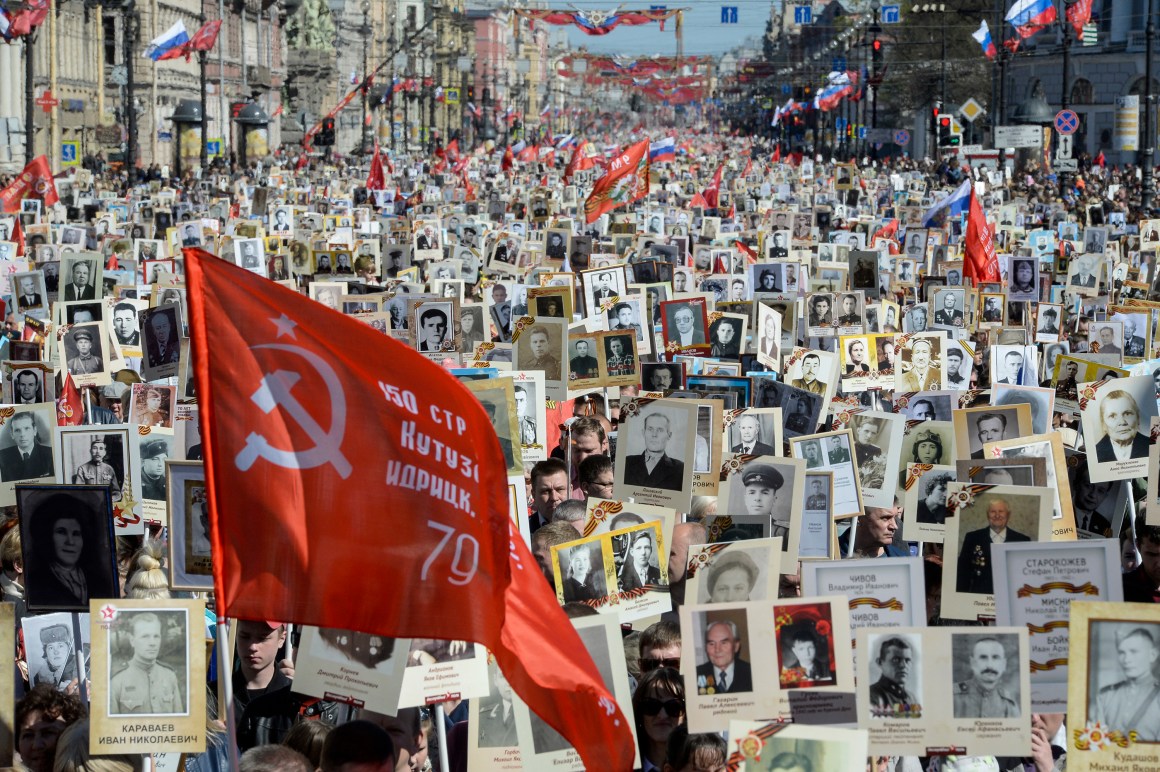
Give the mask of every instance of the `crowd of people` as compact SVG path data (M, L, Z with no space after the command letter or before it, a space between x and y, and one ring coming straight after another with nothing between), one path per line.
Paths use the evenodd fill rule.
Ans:
M607 164L603 150L567 137L545 139L532 159L498 148L397 156L383 185L367 190L365 168L342 164L259 164L233 174L221 166L174 181L159 171L134 186L96 161L58 181L59 204L26 198L18 212L0 216L0 245L9 244L6 298L0 500L9 509L0 551L2 599L14 604L16 757L30 770L144 769L146 755L89 756L90 650L73 628L95 598L166 599L191 596L174 582L166 462L201 460L181 247L197 246L358 320L447 366L464 381L520 377L508 402L484 401L510 468L525 474L526 534L542 573L573 620L602 614L621 630L641 765L644 771L723 771L735 746L719 732L689 732L688 684L720 694L760 690L734 622L712 621L692 637L679 616L698 545L800 534L792 553L804 560L921 557L929 627L993 625L942 614L943 572L960 592L994 596L990 542L1033 539L1010 526L1012 504L991 500L985 526L944 547L948 486L963 478L953 465L1021 437L1057 437L1066 451L1057 477L1023 480L993 464L982 482L1067 490L1053 517L1072 524L1069 538L1113 539L1122 563L1124 601L1154 604L1160 596L1160 520L1149 520L1149 454L1160 381L1154 302L1160 294L1160 223L1141 211L1139 170L1087 165L1065 185L1030 159L999 168L901 158L845 161L735 136L691 132L676 156L651 165L651 191L590 219L584 200ZM445 703L445 719L423 707L385 716L294 689L298 626L261 620L237 622L233 673L205 673L207 750L182 758L188 771L228 769L234 736L242 770L440 769L438 739L445 734L451 770L487 769L469 747L523 747L501 690ZM127 658L106 683L121 713L179 713L173 664L136 638L164 635L147 620L133 624ZM1022 757L873 755L872 770L1063 769L1067 744L1063 714L1034 713L1030 746ZM974 673L953 696L955 714L1016 715L995 673L1003 647L983 642L970 653ZM613 553L569 547L591 538L594 502L653 503L672 526L616 541L627 520L612 524ZM910 701L911 644L897 637L864 654L877 663L869 699L879 709ZM716 603L750 601L769 568L738 552L708 570L704 594ZM812 628L787 639L782 684L833 682L835 669ZM609 595L660 588L666 595L665 612L629 622L599 610ZM998 276L983 277L968 253L968 200L977 203L988 223ZM1107 721L1149 735L1160 709L1155 689L1137 711L1108 701ZM820 760L803 747L767 758L762 770L812 772ZM847 467L858 493L850 511L838 509L839 489L807 472ZM719 412L682 427L678 413L650 408L683 400L717 403ZM71 485L108 490L104 503L53 502L42 493ZM794 559L772 577L780 598L800 597L803 573ZM232 683L234 731L218 713L219 683ZM826 524L820 544L808 544L801 524L820 511ZM205 556L210 522L203 511L188 539ZM608 156L644 136L602 136ZM1160 642L1146 626L1134 639L1156 657ZM682 652L693 647L707 661L682 674ZM1090 391L1113 378L1124 388ZM1141 682L1160 682L1153 664Z

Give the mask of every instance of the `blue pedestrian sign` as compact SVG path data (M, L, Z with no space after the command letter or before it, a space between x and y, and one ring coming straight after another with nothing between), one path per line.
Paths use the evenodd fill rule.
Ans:
M880 10L880 15L881 23L886 24L896 24L900 23L900 5L883 5Z
M857 138L861 140L865 139L867 135L867 128L864 126L860 126L857 131Z
M221 140L207 140L206 144L207 156L212 157L221 156Z
M908 144L911 138L910 132L904 129L896 132L893 137L895 144L902 146Z
M799 25L803 25L812 24L812 5L796 5L794 8L794 24Z
M784 95L788 95L792 93L792 87L788 84L783 84L781 88L781 93Z
M1079 116L1074 110L1068 109L1062 109L1056 115L1054 121L1054 126L1057 132L1062 135L1072 135L1079 129Z
M843 56L838 56L833 58L832 63L832 70L840 72L847 70L847 59Z
M74 165L77 160L77 143L72 141L62 142L61 149L61 161L62 165Z
M738 7L734 6L722 6L721 11L721 24L734 24L738 23Z

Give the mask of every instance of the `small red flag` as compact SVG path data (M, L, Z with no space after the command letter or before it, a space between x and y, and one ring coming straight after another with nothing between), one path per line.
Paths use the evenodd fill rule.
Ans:
M703 191L702 195L708 207L713 209L717 208L719 201L719 194L725 162L724 160L718 167L714 174L709 186Z
M368 178L366 184L367 190L382 190L386 188L384 171L377 138L374 143L373 151Z
M57 204L59 199L50 166L46 156L42 155L32 160L9 186L0 191L0 209L9 213L19 211L21 202L27 198L40 198L46 207Z
M981 282L998 282L1001 278L998 261L993 242L992 233L972 185L965 238L965 258L962 275L971 279L976 287Z
M26 243L20 216L14 219L13 229L11 235L11 241L16 244L16 252L17 256L25 256L26 252Z
M206 23L194 34L187 44L190 50L197 51L209 51L214 47L222 25L222 20L218 19Z
M1093 5L1092 0L1077 0L1074 4L1066 6L1065 18L1068 23L1070 23L1075 31L1076 38L1082 41L1083 35L1083 28L1090 20Z
M510 146L506 148L501 161L501 170L506 172L512 169L514 162L514 156Z
M506 467L499 441L484 408L449 372L410 348L349 317L199 249L184 249L191 302L191 329L212 527L215 591L220 616L278 620L392 636L478 641L491 650L516 693L577 749L587 769L630 770L635 752L629 726L510 518ZM354 592L370 578L399 592ZM280 534L278 539L252 539L256 532Z
M647 196L649 192L649 139L645 138L622 151L609 162L606 174L596 181L584 207L586 223L592 223L604 213Z
M83 406L80 394L73 381L71 374L66 371L64 375L64 381L62 391L56 402L58 426L75 426L83 424Z

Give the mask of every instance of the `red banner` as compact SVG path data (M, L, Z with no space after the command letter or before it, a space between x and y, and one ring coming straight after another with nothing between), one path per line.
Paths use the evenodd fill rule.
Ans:
M972 185L965 238L965 257L963 274L974 282L974 286L978 286L979 282L996 282L1002 280L991 231Z
M184 249L191 302L191 329L211 512L216 598L220 615L351 629L380 635L478 641L491 649L513 688L537 714L574 744L588 769L629 770L634 754L629 726L510 519L506 462L484 407L449 373L417 352L366 325L203 251Z
M585 204L586 223L594 222L604 213L647 196L649 192L649 141L647 138L628 147L607 163L607 173L596 182Z
M59 201L52 173L47 158L42 154L31 161L11 184L0 192L0 209L8 213L20 211L22 200L28 198L37 198L43 201L45 206L52 206Z

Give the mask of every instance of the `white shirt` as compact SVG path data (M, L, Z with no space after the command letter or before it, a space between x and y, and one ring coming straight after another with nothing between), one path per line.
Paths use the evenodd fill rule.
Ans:
M1001 544L1006 542L1007 529L1005 528L997 532L992 530L990 534L991 540L993 544Z

